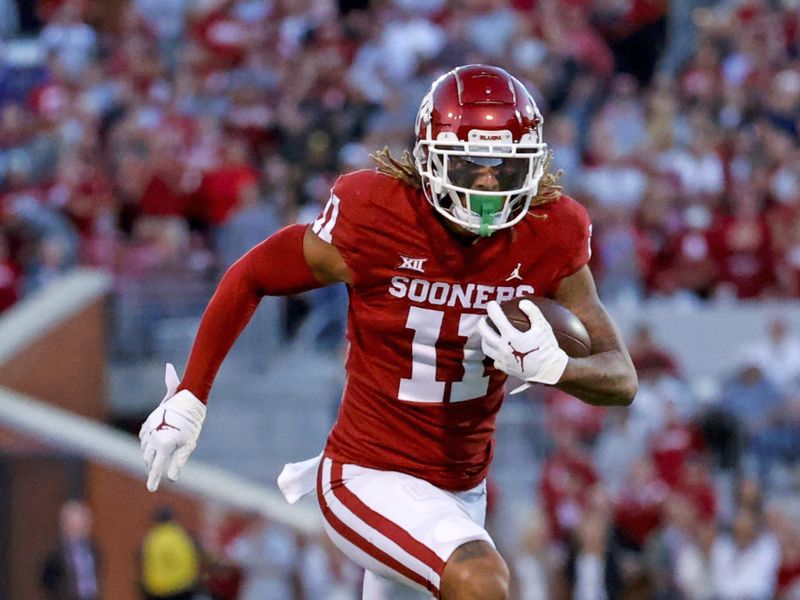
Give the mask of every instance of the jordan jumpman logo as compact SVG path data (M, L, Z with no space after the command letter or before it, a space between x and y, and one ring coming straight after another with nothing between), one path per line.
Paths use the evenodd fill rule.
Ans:
M156 427L155 431L159 431L163 429L167 429L169 428L174 429L180 432L180 428L177 427L166 422L166 411L165 409L162 418L162 422Z
M504 280L506 281L510 281L513 279L523 280L522 276L520 275L520 271L522 264L523 263L517 263L517 265L513 270L509 276Z
M510 341L508 343L512 350L512 354L520 363L520 369L524 371L524 360L527 355L539 349L538 346L529 351L525 352L521 352L515 348Z

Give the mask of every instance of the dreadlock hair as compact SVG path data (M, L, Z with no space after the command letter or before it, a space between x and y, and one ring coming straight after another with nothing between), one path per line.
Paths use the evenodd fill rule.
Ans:
M553 152L549 150L544 162L543 171L543 175L539 182L537 194L532 200L529 208L533 208L557 200L561 197L564 188L558 183L563 174L563 170L559 169L554 173L550 170L552 165L553 157Z
M405 184L418 189L422 187L421 179L416 167L414 160L410 152L406 149L403 150L402 156L398 159L394 157L387 146L369 155L378 164L377 169L379 172L399 180Z
M379 172L399 180L405 184L418 189L422 187L421 178L415 164L414 158L408 150L404 149L400 159L394 157L387 146L369 155L377 164L377 168ZM563 187L557 183L564 173L560 169L554 173L550 172L553 156L553 152L549 151L544 163L544 174L539 183L538 194L531 200L530 209L556 200L562 195Z

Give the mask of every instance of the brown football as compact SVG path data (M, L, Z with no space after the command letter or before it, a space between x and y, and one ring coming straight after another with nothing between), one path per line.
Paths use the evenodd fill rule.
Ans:
M520 300L530 300L538 307L551 326L560 347L571 357L579 358L589 356L591 352L591 340L588 332L578 317L568 309L554 300L540 296L526 295L501 303L501 308L511 323L521 331L529 330L530 324L529 318L519 308ZM489 319L489 324L493 325Z

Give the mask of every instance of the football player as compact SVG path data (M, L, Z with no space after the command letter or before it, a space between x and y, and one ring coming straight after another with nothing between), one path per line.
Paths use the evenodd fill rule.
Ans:
M395 591L451 600L508 598L509 572L483 525L486 502L485 478L492 458L495 424L508 374L525 382L554 385L592 404L628 405L638 387L634 367L614 325L598 299L589 267L591 226L585 209L562 192L549 168L548 149L542 138L542 118L532 97L519 81L500 68L469 64L438 77L423 100L416 120L416 147L397 159L386 150L376 153L377 168L343 175L334 184L330 198L313 225L290 225L253 248L226 272L205 312L182 381L170 370L167 396L144 423L140 434L151 492L165 475L174 481L195 446L206 412L205 402L219 366L263 295L293 294L336 282L346 283L349 293L347 381L337 421L320 457L286 466L277 483L290 502L315 489L327 533L344 553L365 569L364 599L392 597ZM507 320L498 303L525 294L553 297L581 318L592 338L592 355L570 359L558 345L551 328L532 302L520 303L532 326L522 333ZM487 314L498 329L486 325Z

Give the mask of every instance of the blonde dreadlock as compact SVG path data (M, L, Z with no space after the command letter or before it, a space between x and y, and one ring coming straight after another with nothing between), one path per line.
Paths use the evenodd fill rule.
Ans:
M405 184L418 189L422 187L421 180L412 155L407 149L403 150L402 156L398 159L394 157L387 146L369 155L377 164L377 171L399 180ZM560 169L554 173L550 172L553 155L549 150L544 165L544 174L540 181L538 194L531 200L530 209L556 200L561 196L563 188L557 184L564 172Z
M388 147L381 149L369 155L378 165L377 169L379 172L399 180L405 184L417 189L421 189L421 179L412 156L408 150L404 149L400 160L393 157Z
M544 174L540 180L537 194L532 200L529 208L533 208L559 199L562 194L563 188L558 183L563 174L563 170L559 169L554 173L550 171L552 165L553 155L552 151L548 151L547 156L544 162L543 172Z

